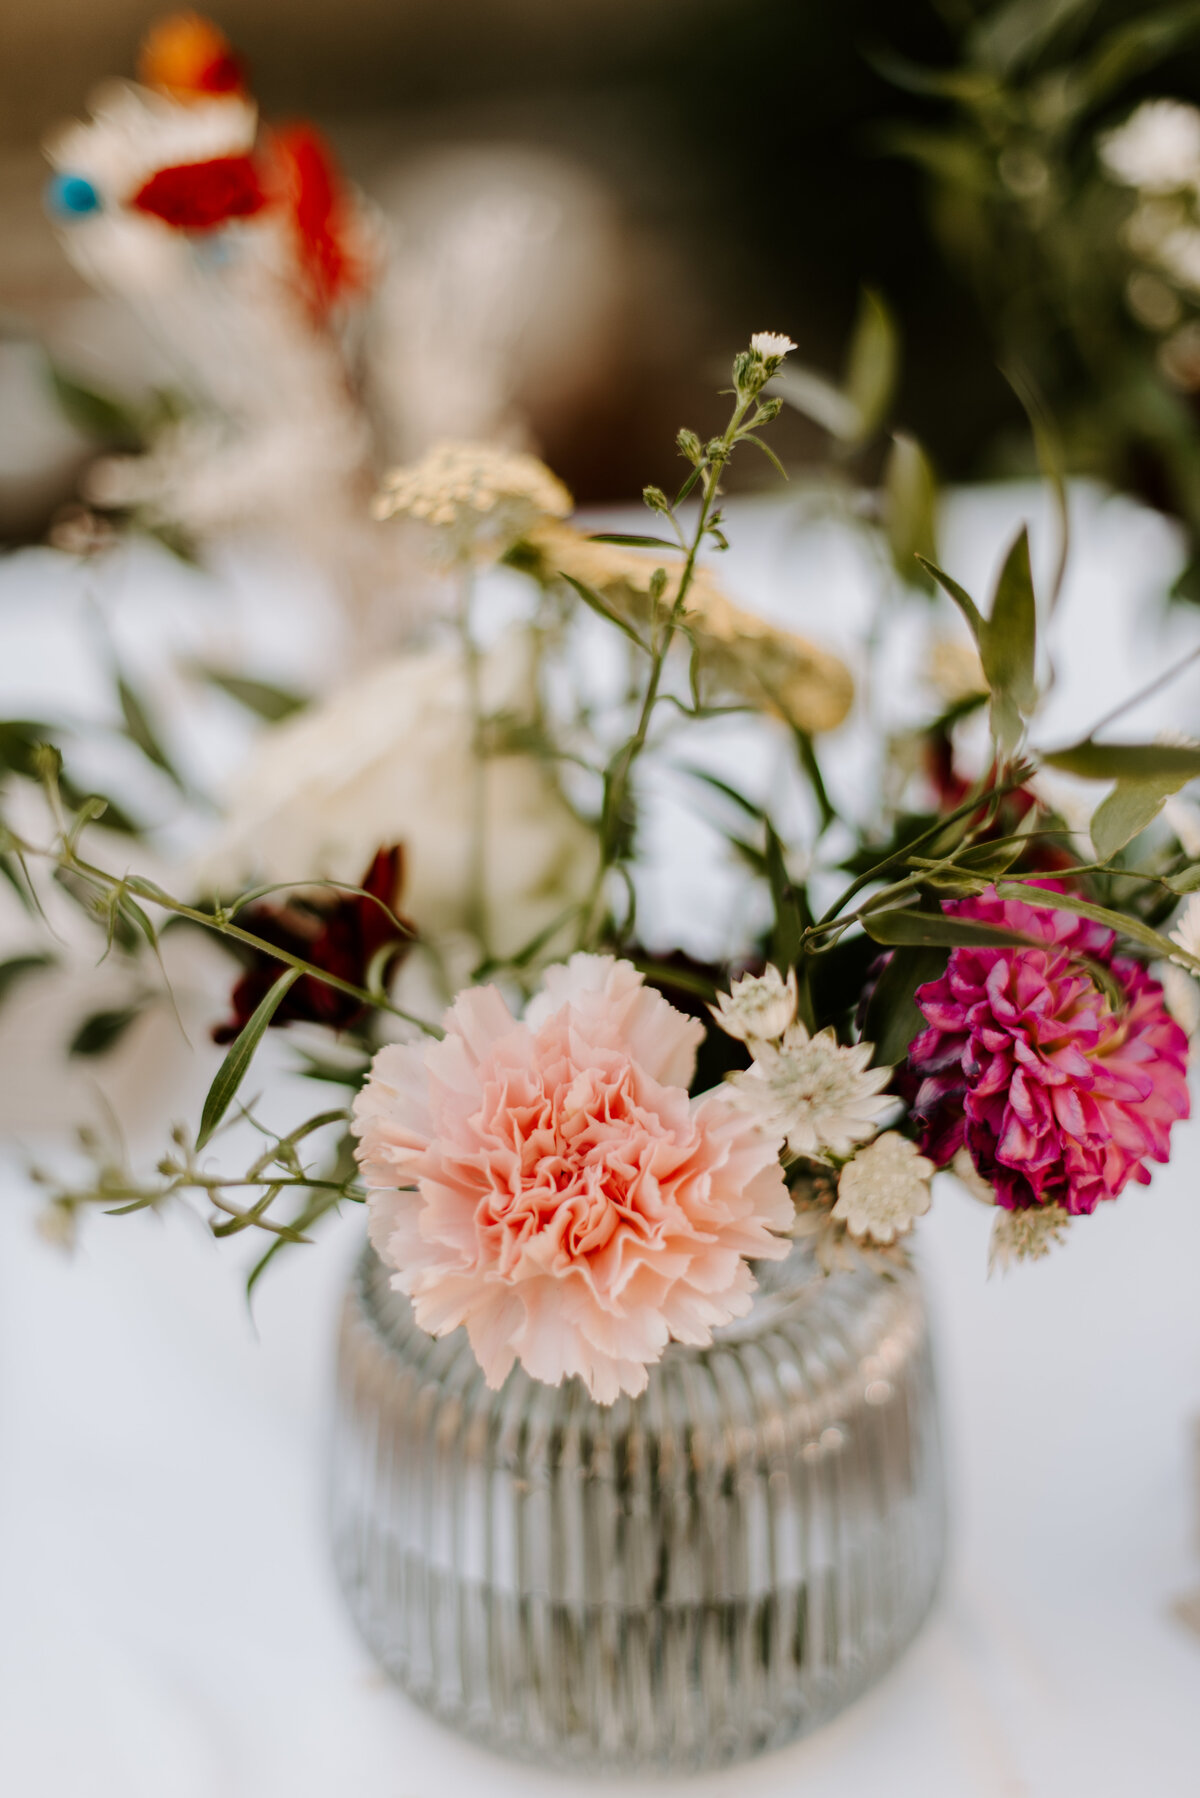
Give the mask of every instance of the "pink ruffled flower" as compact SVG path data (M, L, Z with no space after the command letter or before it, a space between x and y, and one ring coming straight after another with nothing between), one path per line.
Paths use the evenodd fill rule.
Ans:
M755 1283L746 1258L782 1258L794 1213L772 1140L722 1092L687 1096L703 1025L677 1011L627 962L580 954L546 973L544 988L519 1023L492 986L465 991L446 1016L442 1042L382 1048L354 1108L359 1158L370 1189L370 1237L424 1329L438 1336L463 1324L490 1386L498 1387L518 1358L531 1376L553 1385L577 1373L600 1403L642 1391L669 1338L706 1346L714 1327L748 1311Z
M1130 1179L1149 1182L1146 1160L1167 1161L1171 1125L1189 1114L1186 1035L1166 1010L1162 988L1135 960L1114 956L1115 933L1073 913L1007 900L990 893L943 905L947 913L991 923L1044 942L1044 947L958 947L951 952L945 977L920 988L915 997L930 1026L911 1043L908 1069L921 1080L913 1102L921 1149L942 1167L965 1145L978 1172L994 1187L998 1203L1010 1209L1053 1204L1072 1214L1091 1213L1100 1200L1115 1198ZM1104 964L1124 998L1115 1012L1082 958Z

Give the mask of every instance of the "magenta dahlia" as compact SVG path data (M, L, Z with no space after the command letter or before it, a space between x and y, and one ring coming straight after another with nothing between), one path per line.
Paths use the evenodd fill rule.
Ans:
M1114 955L1115 935L1105 927L1068 912L1000 898L992 890L975 898L943 904L946 913L1003 926L1046 946L955 947L944 977L918 989L916 999L929 1027L913 1040L908 1057L920 1147L939 1166L945 1166L962 1147L1008 1209L1055 1204L1070 1213L1091 1213L1099 1201L1116 1197L1130 1179L1148 1182L1147 1160L1167 1161L1171 1125L1188 1114L1187 1037L1167 1012L1162 988L1137 961ZM1106 966L1123 998L1116 1010L1089 970L1088 961Z

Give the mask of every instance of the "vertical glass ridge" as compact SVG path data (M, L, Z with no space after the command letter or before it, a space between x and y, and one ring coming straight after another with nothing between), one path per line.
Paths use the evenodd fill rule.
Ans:
M881 1676L917 1632L934 1595L945 1548L943 1471L927 1319L915 1273L884 1278L863 1269L822 1278L801 1244L780 1264L763 1264L754 1309L701 1351L671 1344L641 1397L599 1408L575 1379L553 1390L514 1370L499 1393L490 1393L461 1330L436 1343L421 1331L372 1250L365 1250L347 1294L341 1330L332 1450L331 1519L336 1569L353 1616L372 1653L412 1696L446 1722L494 1747L549 1763L599 1769L699 1769L742 1758L819 1726Z

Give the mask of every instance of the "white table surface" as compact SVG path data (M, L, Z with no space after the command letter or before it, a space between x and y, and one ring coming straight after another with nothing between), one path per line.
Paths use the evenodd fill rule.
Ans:
M13 1134L0 1203L0 1792L22 1798L493 1798L661 1791L655 1781L575 1781L491 1758L432 1723L381 1678L347 1622L330 1570L323 1520L323 1451L337 1305L362 1222L348 1217L262 1284L251 1325L240 1290L241 1259L185 1217L90 1221L73 1259L36 1237L19 1139L47 1122L61 1083L48 1056L36 1068L14 1030L0 1031L0 1112ZM689 1782L698 1798L791 1794L817 1798L1193 1798L1200 1789L1200 1641L1170 1615L1172 1601L1200 1584L1190 1421L1200 1412L1200 1136L1194 1123L1179 1131L1172 1165L1076 1230L1065 1253L999 1281L984 1278L988 1215L945 1179L920 1240L937 1332L954 1507L949 1569L935 1613L913 1650L874 1692L814 1738L752 1764ZM1086 644L1086 663L1055 694L1056 729L1082 725L1200 634L1196 613L1161 620L1156 597L1178 551L1161 522L1083 494L1078 503L1081 550L1060 622ZM33 555L0 566L0 643L20 642L0 676L9 714L72 681L77 576L57 560ZM798 557L797 614L849 637L855 627L855 574L842 547L792 543L776 515L752 508L735 522L731 583L766 608ZM1026 493L961 498L948 515L944 558L968 582L980 582ZM158 1042L151 1030L117 1079L124 1095L153 1095ZM194 1111L215 1052L172 1074L171 1116ZM1195 684L1154 707L1149 728L1200 717ZM166 579L156 565L134 573L130 632ZM186 621L200 587L176 605Z

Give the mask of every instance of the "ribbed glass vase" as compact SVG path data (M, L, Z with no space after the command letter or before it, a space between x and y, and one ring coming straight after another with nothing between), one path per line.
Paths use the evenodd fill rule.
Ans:
M332 1528L337 1571L356 1624L379 1661L415 1699L445 1721L494 1747L542 1761L591 1769L700 1769L744 1757L820 1725L878 1679L914 1636L931 1604L944 1553L943 1471L926 1312L915 1273L884 1277L864 1269L822 1277L799 1244L784 1263L760 1264L755 1309L702 1351L671 1344L640 1398L598 1407L576 1379L552 1390L515 1368L499 1392L488 1391L462 1330L438 1342L420 1330L371 1249L363 1255L348 1293L342 1325L332 1471Z

